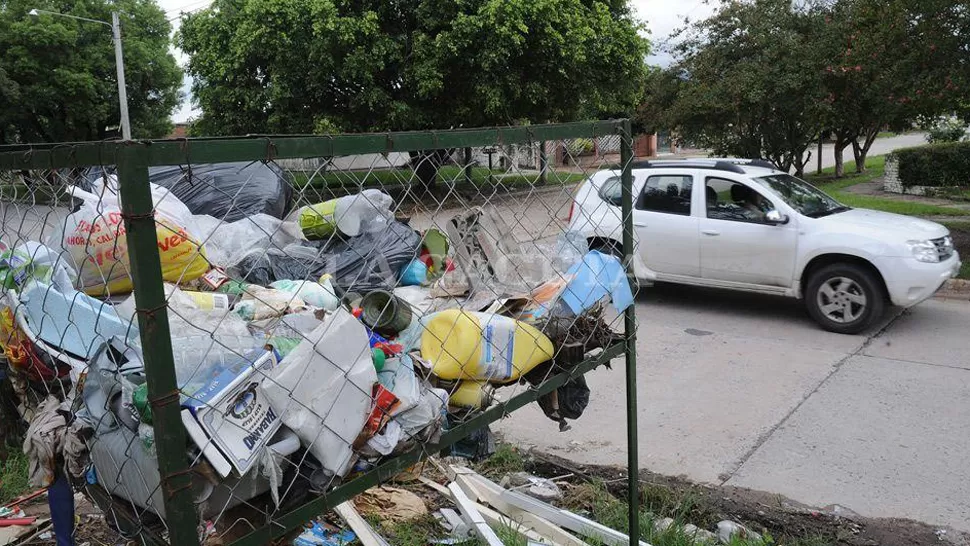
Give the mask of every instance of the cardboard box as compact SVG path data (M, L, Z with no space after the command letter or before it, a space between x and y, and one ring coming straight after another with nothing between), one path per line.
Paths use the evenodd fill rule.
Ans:
M191 411L201 428L240 475L245 474L256 462L262 450L281 425L280 414L261 393L257 388L267 373L278 365L279 357L275 352L259 349L242 357L232 356L200 368L207 371L207 378L181 388L185 398L181 404Z

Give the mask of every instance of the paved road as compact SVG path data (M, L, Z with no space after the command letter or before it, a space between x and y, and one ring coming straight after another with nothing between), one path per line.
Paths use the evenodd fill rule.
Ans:
M796 302L783 299L668 286L643 289L637 298L639 434L640 464L643 469L708 483L736 485L780 494L817 507L838 503L866 516L908 518L970 532L970 395L970 359L965 325L970 324L970 302L931 300L903 313L897 310L866 336L842 336L819 330ZM498 430L512 441L585 463L626 464L624 375L621 362L613 371L598 369L588 377L593 396L585 415L563 434L535 408L527 408L498 425Z
M927 143L924 133L910 133L887 138L877 139L873 144L868 155L870 157L887 154L896 149L901 148L922 145ZM823 168L834 166L835 162L834 151L834 146L830 144L823 144L822 162ZM812 156L806 167L806 172L815 172L817 164L817 147L811 147ZM851 146L843 150L843 158L849 170L854 169L853 156Z

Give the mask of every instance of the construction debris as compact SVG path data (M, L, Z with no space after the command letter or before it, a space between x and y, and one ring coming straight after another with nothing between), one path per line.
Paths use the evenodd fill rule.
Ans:
M538 499L548 502L556 500L562 497L562 493L560 489L553 480L539 477L523 472L516 472L505 477L500 483L501 486L506 487L511 486L512 489L518 490Z

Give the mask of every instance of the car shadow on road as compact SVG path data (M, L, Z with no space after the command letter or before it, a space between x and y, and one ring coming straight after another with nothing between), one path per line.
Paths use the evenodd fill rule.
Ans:
M653 305L675 307L681 310L691 310L711 312L720 312L737 316L749 315L762 317L773 316L780 318L803 320L808 323L812 323L801 301L785 297L712 288L689 286L665 283L657 283L652 286L640 288L637 293L637 302Z
M639 288L635 298L638 304L669 312L672 317L681 316L686 319L700 316L716 320L729 320L739 326L746 323L755 328L776 326L782 324L823 331L809 315L802 301L786 297L711 288L662 283L657 283L652 286ZM903 310L889 306L883 318L859 335L866 336L877 333Z

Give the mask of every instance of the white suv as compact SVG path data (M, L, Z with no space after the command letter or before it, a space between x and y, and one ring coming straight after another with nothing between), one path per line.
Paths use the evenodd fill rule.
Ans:
M731 289L803 298L812 317L827 330L843 333L858 333L881 317L887 299L894 305L910 307L932 296L946 280L958 274L961 262L946 228L940 224L906 216L844 206L811 185L764 162L726 159L635 161L633 169L635 251L634 272L638 279ZM570 213L570 229L584 233L592 247L618 254L622 233L620 172L616 170L598 171L578 187Z

